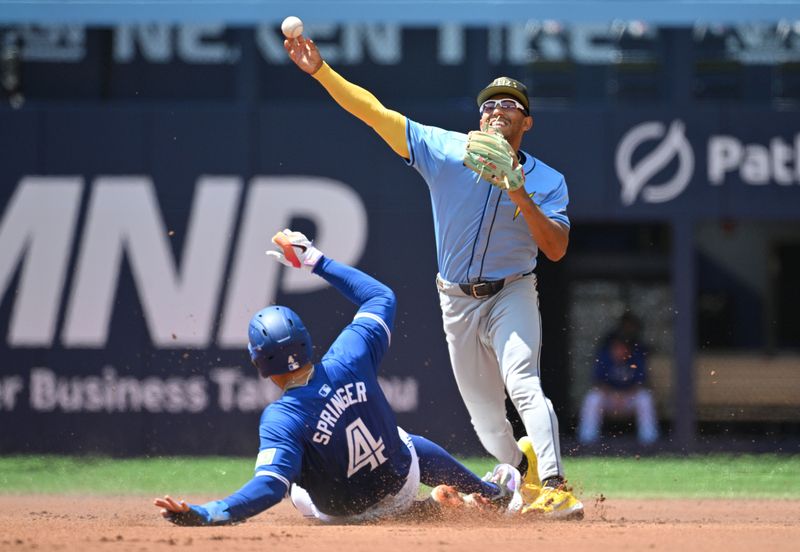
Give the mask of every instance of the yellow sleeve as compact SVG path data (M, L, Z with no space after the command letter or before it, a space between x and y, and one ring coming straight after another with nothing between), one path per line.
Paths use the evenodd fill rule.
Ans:
M376 97L368 91L346 80L324 62L320 69L313 75L340 106L373 128L394 151L402 157L408 159L409 154L406 136L406 116L384 107Z

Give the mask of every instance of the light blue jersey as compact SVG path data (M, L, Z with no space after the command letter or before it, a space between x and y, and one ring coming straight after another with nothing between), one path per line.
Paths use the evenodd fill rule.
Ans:
M468 135L417 123L407 118L407 140L410 157L408 161L424 178L429 188L432 204L439 271L446 281L465 283L481 280L497 280L534 271L538 248L529 231L527 224L508 194L481 179L462 163ZM524 156L525 189L546 216L569 227L570 223L566 213L568 194L566 183L563 175L526 152L522 152Z

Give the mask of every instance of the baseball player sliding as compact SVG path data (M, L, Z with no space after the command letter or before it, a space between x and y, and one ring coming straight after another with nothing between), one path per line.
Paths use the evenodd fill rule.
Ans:
M283 42L288 55L299 68L314 77L340 106L373 128L388 145L423 176L431 194L439 270L437 283L450 357L456 381L481 444L501 462L517 465L524 476L525 511L560 518L583 518L583 506L565 485L556 418L551 402L542 393L539 367L541 328L535 270L538 250L555 262L563 257L567 249L570 223L566 213L568 194L564 176L520 148L524 134L534 126L525 85L507 77L497 78L478 94L480 130L465 134L423 125L383 106L370 92L346 80L325 63L313 41L301 35ZM516 442L505 414L505 389L521 416L528 436Z
M513 466L500 464L483 481L436 444L418 435L410 435L397 426L396 419L377 381L378 366L390 344L396 306L394 294L388 287L360 271L325 257L302 233L286 230L272 238L280 250L267 253L285 265L306 269L323 278L359 308L353 320L346 326L319 362L312 363L312 339L298 315L284 306L271 306L258 311L250 321L248 347L252 362L262 377L269 378L283 390L283 396L264 410L259 426L260 446L254 477L238 491L223 499L196 506L167 496L153 501L166 519L179 525L222 525L248 518L278 503L289 492L294 505L303 515L325 522L359 522L404 514L419 504L415 499L421 482L435 488L432 496L443 504L461 503L460 491L474 504L518 513L524 504L520 493L521 475Z

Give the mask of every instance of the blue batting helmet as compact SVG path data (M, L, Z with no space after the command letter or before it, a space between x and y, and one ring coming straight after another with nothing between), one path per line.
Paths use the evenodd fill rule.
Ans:
M248 348L252 362L257 368L262 377L266 378L270 376L291 372L301 367L312 359L312 344L311 337L297 313L286 307L280 306L271 306L258 311L252 318L249 325L249 339Z

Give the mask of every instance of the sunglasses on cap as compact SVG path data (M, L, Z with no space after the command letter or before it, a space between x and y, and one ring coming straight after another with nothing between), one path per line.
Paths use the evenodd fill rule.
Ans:
M527 115L527 111L521 103L513 99L507 98L497 100L491 99L484 102L479 108L479 112L482 114L490 113L499 107L502 110L507 110L518 109Z

